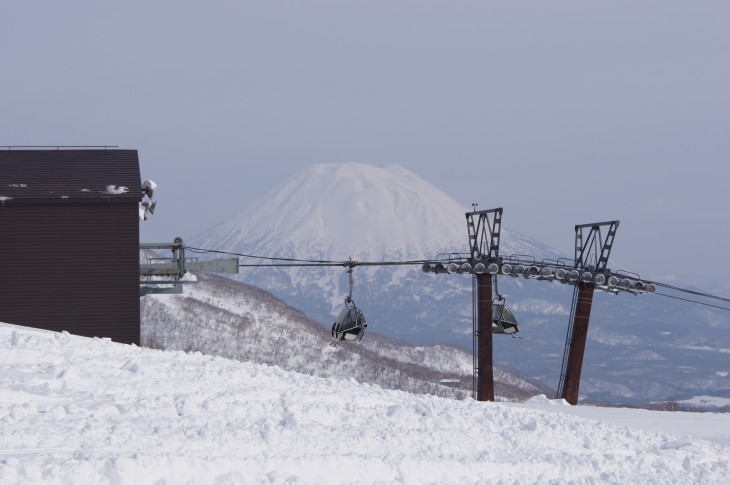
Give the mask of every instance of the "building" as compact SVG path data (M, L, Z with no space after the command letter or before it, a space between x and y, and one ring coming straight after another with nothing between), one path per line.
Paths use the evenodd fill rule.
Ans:
M6 149L0 150L0 321L16 324L92 337L108 337L117 342L140 344L139 267L139 204L142 196L138 155L136 150L105 149Z

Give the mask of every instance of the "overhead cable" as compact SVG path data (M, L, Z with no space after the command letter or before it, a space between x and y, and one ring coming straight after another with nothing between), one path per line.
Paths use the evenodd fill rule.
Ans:
M720 306L689 299L684 298L657 292L653 294L684 301L701 305L723 310L730 311L730 308Z
M243 264L239 264L239 267L348 267L363 266L388 266L419 265L428 262L438 261L438 259L395 261L364 261L360 262L348 260L337 261L333 260L324 260L304 259L254 255L220 250L201 248L186 246L186 250L199 254L209 253L229 255L238 257L272 261L279 261L283 263ZM714 299L730 303L730 298L723 297L706 293L657 282L651 282L657 286L706 298ZM730 308L657 292L654 294L722 310L730 311Z
M280 261L308 263L337 264L341 263L337 261L319 260L308 260L292 258L271 257L252 255L220 250L198 248L186 246L186 249L194 253L209 253L222 254L247 258Z
M659 286L677 291L683 292L691 294L708 298L716 299L721 301L730 302L730 298L723 297L709 294L702 292L694 290L686 289L667 284L663 283L653 283L657 286Z
M220 250L209 249L186 246L186 250L197 254L206 253L222 254L247 258L274 261L282 261L295 264L260 264L256 265L250 264L239 264L239 267L262 267L271 266L275 267L298 266L310 266L315 267L320 266L324 267L333 266L386 266L409 265L419 265L432 260L423 259L419 260L393 261L359 261L343 260L339 261L331 260L320 260L289 258L253 255Z

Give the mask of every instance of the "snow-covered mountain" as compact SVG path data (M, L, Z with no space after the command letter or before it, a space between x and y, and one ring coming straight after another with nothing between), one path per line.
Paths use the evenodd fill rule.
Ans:
M396 261L431 258L443 253L468 252L465 206L401 166L379 167L355 163L316 165L293 177L238 215L187 241L192 246L263 256L319 260ZM730 396L730 376L726 357L730 347L730 319L723 313L653 295L634 296L598 293L595 298L582 377L581 396L592 400L628 401L661 400L672 394L684 398L700 395ZM471 279L464 275L426 275L415 266L356 267L353 299L363 309L371 330L415 344L450 344L471 347ZM572 294L571 286L500 277L499 288L521 322L523 339L495 338L495 362L535 378L552 387L558 383ZM241 280L268 290L317 321L330 326L348 291L345 268L293 268L242 268ZM505 208L500 255L531 255L538 259L565 256L541 242L509 229L509 207ZM480 208L497 207L499 202L480 201ZM242 258L241 263L268 263L261 260ZM566 240L566 248L572 248L572 241Z
M404 260L433 257L440 252L450 252L467 248L465 208L449 196L415 174L398 165L383 167L352 163L314 165L275 188L266 196L234 217L195 237L193 242L202 246L233 250L250 247L263 252L258 254L308 259L344 261L350 257L360 261L378 261L389 257ZM554 256L558 253L531 238L504 230L502 253Z
M200 351L205 354L278 366L285 369L322 377L353 379L387 388L462 399L471 395L472 375L472 356L458 347L443 345L415 347L397 342L371 332L361 343L342 342L336 347L330 346L331 336L325 328L309 319L300 311L290 307L269 293L246 284L217 276L200 274L197 283L186 285L182 295L151 295L143 298L141 304L142 330L142 346L170 350ZM525 399L550 389L497 367L495 371L495 390L499 399ZM438 383L443 379L451 381L450 388Z

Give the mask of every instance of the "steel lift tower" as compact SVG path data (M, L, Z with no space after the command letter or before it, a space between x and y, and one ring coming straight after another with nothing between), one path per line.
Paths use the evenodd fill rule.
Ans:
M579 386L593 297L596 286L595 276L579 280L575 287L571 311L571 316L567 334L560 381L558 389L558 397L562 398L572 405L576 405L578 401ZM619 222L619 220L581 225L575 225L575 262L574 269L583 274L588 270L593 275L602 274L607 271L607 264Z
M494 391L492 337L493 303L492 299L493 279L499 271L501 260L499 256L499 249L503 208L466 212L470 251L468 255L461 253L450 253L447 260L430 261L423 264L422 270L427 273L470 274L473 278L472 304L473 308L473 384L476 399L480 401L494 401Z
M486 269L491 264L498 265L501 228L502 208L466 213L467 224L470 246L470 253L468 262L459 266L462 272L467 269L467 264L474 271L473 282L473 353L475 360L473 367L473 374L475 382L476 397L478 401L494 401L493 350L492 321L493 317L492 294L494 274L487 273Z

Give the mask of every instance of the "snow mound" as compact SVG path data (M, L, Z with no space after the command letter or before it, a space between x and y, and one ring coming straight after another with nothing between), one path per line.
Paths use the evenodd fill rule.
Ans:
M565 399L551 399L547 398L545 394L539 394L525 401L525 404L541 406L571 406Z
M386 483L565 482L588 483L725 483L730 470L730 447L626 427L620 427L523 406L453 400L386 390L348 380L315 378L260 365L180 352L166 352L113 343L106 340L56 335L2 324L0 328L0 483ZM72 368L75 372L59 373L60 368Z

